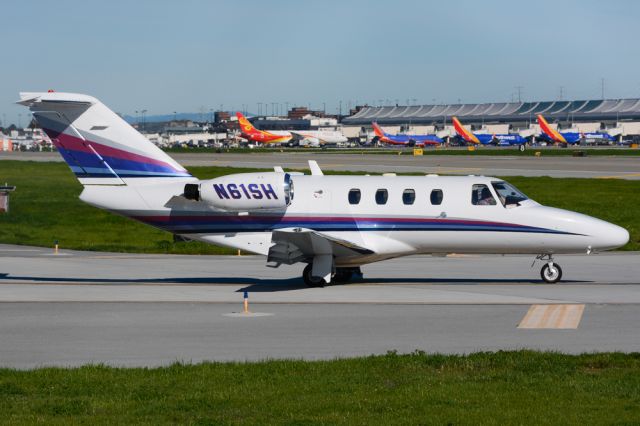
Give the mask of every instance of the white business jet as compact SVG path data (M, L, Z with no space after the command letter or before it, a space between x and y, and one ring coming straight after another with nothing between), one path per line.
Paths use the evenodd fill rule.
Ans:
M561 279L562 270L552 256L567 253L590 253L617 248L627 243L630 234L623 228L586 215L540 205L501 179L481 176L445 177L434 175L403 177L393 175L373 176L325 176L315 162L310 162L311 174L287 173L277 166L274 172L241 173L200 181L95 98L79 94L48 92L44 93L22 93L19 103L28 107L84 187L79 198L90 204L188 238L265 255L270 266L304 263L303 279L308 286L322 286L331 282L347 282L359 274L361 265L406 255L462 253L532 254L542 261L541 278L550 284Z

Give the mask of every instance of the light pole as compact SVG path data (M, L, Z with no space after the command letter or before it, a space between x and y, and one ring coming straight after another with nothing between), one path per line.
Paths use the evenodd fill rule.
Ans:
M515 86L516 90L517 88L518 98L518 102L521 103L521 97L523 86Z
M142 117L142 127L143 133L145 130L145 115L147 111L148 110L144 109L141 111Z

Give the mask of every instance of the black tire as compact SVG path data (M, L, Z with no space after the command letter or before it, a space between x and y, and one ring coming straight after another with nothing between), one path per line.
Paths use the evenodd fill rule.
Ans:
M352 281L357 280L362 278L362 272L360 267L340 267L336 268L336 272L332 278L332 282L341 283L347 283Z
M518 148L520 152L524 152L525 150L526 149L524 144L519 145L519 148Z
M322 278L316 278L312 277L312 264L310 263L304 268L302 276L305 284L309 287L323 287L328 283Z
M562 276L562 270L560 266L556 263L552 263L554 271L552 271L548 263L547 263L542 267L540 275L543 281L550 284L556 283L561 280Z
M350 268L336 268L336 270L335 274L332 278L332 282L341 283L345 283L350 281L352 276L352 272L351 272Z

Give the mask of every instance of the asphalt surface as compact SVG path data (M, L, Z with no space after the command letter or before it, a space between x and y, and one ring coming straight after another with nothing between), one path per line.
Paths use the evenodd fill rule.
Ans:
M552 286L539 281L539 263L531 269L531 256L458 256L444 257L414 256L363 266L364 280L350 284L310 289L301 284L301 265L272 269L264 267L265 258L254 256L209 256L137 255L65 251L55 255L51 249L0 245L0 366L24 368L47 365L71 366L93 362L129 366L157 366L177 361L194 362L205 360L257 360L269 358L325 359L383 353L389 350L455 353L520 348L546 349L572 353L599 351L640 351L640 255L636 253L613 253L585 256L559 256L556 260L564 269L564 282ZM562 328L569 313L579 312L576 325ZM242 313L243 292L249 294L249 314ZM528 315L530 329L518 327ZM532 307L540 308L540 318L531 315ZM547 306L557 307L557 313L544 313ZM555 328L535 328L538 324L555 324Z
M307 160L316 160L322 168L329 170L346 171L364 171L377 173L388 172L411 172L464 175L470 174L490 176L541 176L562 177L640 179L640 157L610 156L589 156L585 157L557 156L544 156L544 151L542 157L502 156L488 156L428 155L415 157L410 155L353 154L289 152L285 150L280 152L252 154L218 153L170 153L171 156L184 166L224 166L258 168L271 168L277 164L287 169L299 169L308 168ZM57 152L0 152L0 159L9 159L31 161L63 161Z

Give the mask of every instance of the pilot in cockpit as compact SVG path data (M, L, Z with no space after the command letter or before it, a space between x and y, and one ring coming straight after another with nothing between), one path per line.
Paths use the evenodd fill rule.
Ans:
M496 205L496 201L492 195L489 189L485 186L486 187L482 188L478 203L478 205Z

